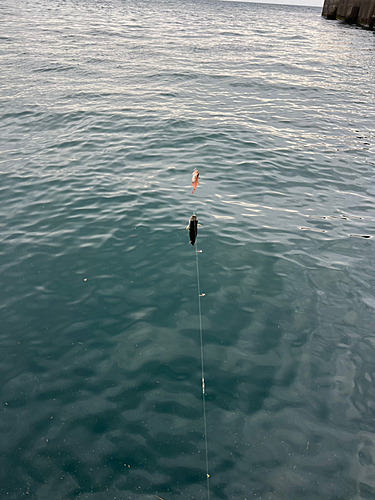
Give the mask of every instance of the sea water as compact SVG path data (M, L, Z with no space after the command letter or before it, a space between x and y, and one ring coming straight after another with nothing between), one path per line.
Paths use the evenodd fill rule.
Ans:
M208 454L212 500L375 499L375 190L374 33L322 18L320 8L193 0L33 0L2 0L0 7L0 355L2 411L0 417L0 499L87 500L207 499L202 403L196 251L199 259L206 394ZM200 221L196 248L191 247L185 226L194 212ZM200 174L198 187L192 195L191 174L196 167Z

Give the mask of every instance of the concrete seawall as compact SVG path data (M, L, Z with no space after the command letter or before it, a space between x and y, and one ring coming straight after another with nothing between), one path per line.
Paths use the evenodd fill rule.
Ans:
M338 19L350 23L356 23L363 27L370 29L374 29L375 25L375 0L325 0L322 11L322 15L328 19Z

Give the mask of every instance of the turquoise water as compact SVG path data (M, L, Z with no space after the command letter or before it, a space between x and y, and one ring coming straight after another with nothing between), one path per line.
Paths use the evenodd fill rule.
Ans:
M2 407L0 419L0 499L87 500L207 499L203 426L197 283L195 254L184 228L194 211L201 222L198 239L205 366L209 468L212 499L375 499L375 266L374 248L375 190L374 33L320 18L320 9L209 1L154 1L4 0L0 6L0 172L0 356ZM190 182L194 166L200 171L200 183L192 196Z

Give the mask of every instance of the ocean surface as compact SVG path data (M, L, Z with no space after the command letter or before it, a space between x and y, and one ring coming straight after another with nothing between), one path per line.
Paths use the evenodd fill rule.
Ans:
M196 260L198 256L202 314L210 496L211 500L350 500L375 499L375 33L321 18L321 9L204 0L3 0L0 5L0 475L0 499L69 500L207 499ZM195 254L185 227L194 212L200 221ZM196 166L201 179L193 195L190 176Z

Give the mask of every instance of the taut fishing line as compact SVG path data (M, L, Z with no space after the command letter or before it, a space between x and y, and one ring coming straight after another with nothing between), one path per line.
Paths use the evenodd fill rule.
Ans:
M198 253L202 251L195 248L195 243L197 239L198 227L198 219L194 213L190 218L187 228L189 231L189 239L195 251L196 255L197 288L198 294L199 329L200 333L200 343L201 365L202 400L203 406L204 439L205 445L206 478L207 480L207 498L210 500L210 480L208 458L208 449L207 428L205 390L204 358L203 339L202 319L201 308L201 297L206 294L201 294L200 289ZM193 189L192 194L194 193L198 184L199 174L198 170L195 168L192 174L192 185Z
M209 473L208 454L207 424L206 413L205 386L204 361L203 338L202 322L201 305L201 299L200 286L199 271L198 254L201 251L195 250L196 256L197 283L198 297L199 324L200 334L200 342L201 364L201 370L202 392L203 414L204 431L205 451L206 472L207 484L207 496L208 500L210 500L210 483L209 479L210 477Z

